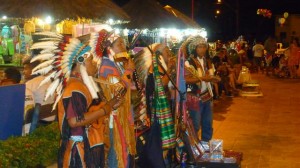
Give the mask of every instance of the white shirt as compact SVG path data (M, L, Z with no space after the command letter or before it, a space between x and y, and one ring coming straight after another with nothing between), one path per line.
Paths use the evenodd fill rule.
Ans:
M204 65L205 67L204 63L204 59L202 58L197 57L197 59L200 63L203 69L202 70L199 68L197 68L197 70L199 74L200 78L201 77L205 76L205 73ZM201 81L201 92L205 92L203 91L207 90L207 85L205 81ZM202 73L203 71L204 73L204 74Z
M47 89L50 84L50 82L47 83L39 87L39 83L40 85L41 81L43 81L45 77L41 75L41 76L36 77L30 80L25 83L26 85L26 91L25 95L30 97L30 95L32 96L34 104L36 103L40 103L41 105L52 104L54 101L54 96L50 97L46 100L44 102L44 99L46 92Z

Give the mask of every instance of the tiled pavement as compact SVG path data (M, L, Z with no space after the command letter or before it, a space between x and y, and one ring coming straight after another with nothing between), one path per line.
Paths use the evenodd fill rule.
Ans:
M242 168L300 168L300 104L300 79L282 79L267 77L261 74L252 74L252 78L259 81L264 97L244 97L224 98L214 103L214 139L224 139L224 149L231 149L239 152L243 152Z

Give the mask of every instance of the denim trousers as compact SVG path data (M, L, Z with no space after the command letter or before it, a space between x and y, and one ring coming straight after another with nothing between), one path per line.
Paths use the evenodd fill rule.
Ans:
M118 162L116 153L114 149L114 143L113 132L113 128L110 128L109 134L110 138L110 147L108 153L108 167L111 168L117 168L118 166Z
M201 140L206 141L212 140L211 139L213 134L213 130L212 126L213 122L212 101L211 100L204 102L203 103L200 99L199 103L199 107L200 107L198 111L191 110L190 112L190 116L193 122L194 130L195 128L196 134L197 134L201 127Z
M38 124L40 111L41 105L42 104L36 103L34 109L32 116L32 119L29 131L29 133L31 133L36 129Z

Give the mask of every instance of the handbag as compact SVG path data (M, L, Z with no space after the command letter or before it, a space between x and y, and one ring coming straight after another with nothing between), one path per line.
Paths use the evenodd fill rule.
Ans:
M162 146L161 134L161 130L159 122L156 116L154 116L154 119L150 128L146 135L143 135L143 139L141 140L144 141L145 139L145 143L144 147L141 147L142 152L141 150L140 154L138 164L140 167L151 168L164 168L166 167L164 162Z
M202 93L200 93L200 98L202 102L206 102L212 99L212 97L211 93L207 90Z

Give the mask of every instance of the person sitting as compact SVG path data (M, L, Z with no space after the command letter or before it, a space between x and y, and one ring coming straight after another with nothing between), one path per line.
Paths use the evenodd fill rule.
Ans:
M275 73L278 77L283 78L283 77L287 77L289 76L288 61L284 54L283 54L278 58L280 58L279 61L279 65L277 69L275 69Z
M230 83L229 72L228 61L226 55L226 50L224 49L220 49L220 50L216 56L214 56L212 61L215 67L216 71L216 75L220 76L221 80L220 85L221 89L224 89L226 96L232 97L232 95L230 89ZM221 96L221 91L223 90L219 90L220 93L219 93Z
M15 67L11 67L4 70L4 79L0 82L0 86L4 86L9 85L19 84L21 80L21 75L20 71L16 68Z

